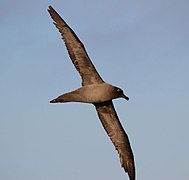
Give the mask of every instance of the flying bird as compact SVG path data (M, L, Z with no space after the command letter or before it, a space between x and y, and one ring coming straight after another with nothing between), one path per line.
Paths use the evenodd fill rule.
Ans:
M48 11L50 15L54 21L54 24L61 34L72 62L79 73L82 79L82 87L79 88L71 92L61 95L54 99L49 102L52 103L76 102L89 103L94 105L96 109L98 115L104 128L118 152L120 160L121 165L128 174L130 179L131 180L135 180L135 171L134 158L130 143L128 137L123 128L120 122L111 99L122 98L128 100L130 99L126 96L121 88L111 85L105 82L104 81L99 74L92 63L87 53L83 44L79 39L74 32L68 25L53 8L52 6L49 6Z

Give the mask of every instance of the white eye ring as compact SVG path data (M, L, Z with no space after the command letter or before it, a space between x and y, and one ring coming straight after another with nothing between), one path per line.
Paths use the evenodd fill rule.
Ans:
M120 90L118 87L117 92L121 92L121 88Z

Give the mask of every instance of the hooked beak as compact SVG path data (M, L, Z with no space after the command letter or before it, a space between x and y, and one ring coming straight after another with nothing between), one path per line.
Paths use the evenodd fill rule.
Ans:
M122 96L124 99L129 100L129 97L125 96L127 95L122 94Z

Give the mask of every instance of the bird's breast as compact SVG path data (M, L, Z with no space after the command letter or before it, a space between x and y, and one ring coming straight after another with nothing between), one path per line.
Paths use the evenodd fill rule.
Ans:
M98 103L107 101L113 99L112 94L112 89L111 85L103 83L104 84L92 85L84 86L79 90L81 90L80 94L81 93L85 102L92 103Z

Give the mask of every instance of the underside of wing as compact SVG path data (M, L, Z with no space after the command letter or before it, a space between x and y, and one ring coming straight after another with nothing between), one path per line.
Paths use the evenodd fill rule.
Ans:
M128 137L123 128L119 120L116 112L113 105L112 101L110 101L106 102L97 104L94 104L96 108L97 112L103 126L114 145L119 154L121 166L124 168L125 172L128 172L128 174L130 178L130 180L135 180L135 173L134 158L130 144Z
M56 26L61 34L62 38L64 41L68 51L70 57L74 65L80 74L82 78L82 85L86 85L102 83L104 82L96 70L94 66L88 56L83 44L82 43L78 38L74 32L66 23L54 9L50 6L49 7L48 12L49 12L51 16L54 21L55 26Z

